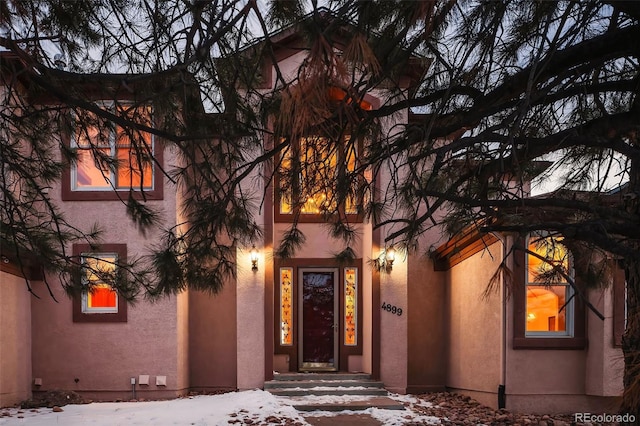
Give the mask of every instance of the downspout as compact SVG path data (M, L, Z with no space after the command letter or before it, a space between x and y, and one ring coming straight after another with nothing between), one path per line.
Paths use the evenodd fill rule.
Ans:
M502 311L502 324L501 353L500 366L501 372L500 383L498 386L498 398L497 405L499 409L506 408L506 368L507 346L507 286L506 279L503 274L502 279L501 293ZM505 260L508 253L507 249L506 238L502 235L495 233L491 233L502 243L502 259Z

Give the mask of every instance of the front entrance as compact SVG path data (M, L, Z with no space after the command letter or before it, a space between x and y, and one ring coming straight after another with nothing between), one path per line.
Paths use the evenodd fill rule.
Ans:
M361 277L362 259L357 259L347 264L339 264L333 259L306 259L290 259L275 261L274 312L273 330L274 334L274 370L280 372L315 371L347 371L351 368L359 368L363 354L362 289Z
M338 370L339 326L338 283L338 268L299 268L299 292L299 305L302 311L299 317L299 343L298 370L303 371L333 371Z

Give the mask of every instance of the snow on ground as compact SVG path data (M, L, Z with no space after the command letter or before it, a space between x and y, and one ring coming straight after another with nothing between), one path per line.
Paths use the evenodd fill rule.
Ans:
M7 413L11 416L0 417L0 426L20 425L37 426L64 425L69 426L170 425L219 426L233 424L257 424L291 424L308 425L303 416L287 403L287 399L275 396L262 390L252 390L216 395L204 395L164 401L94 403L82 405L69 405L62 407L63 412L54 412L48 408L33 410L12 408L8 409L0 409L0 413ZM305 414L305 416L321 417L355 414L366 414L389 426L398 426L410 423L436 424L441 422L437 417L422 416L410 410L386 410L371 408L365 411L354 412L350 411L334 412L319 411ZM429 404L414 397L403 395L391 395L393 399L412 405Z
M386 426L400 426L408 424L441 424L441 419L437 417L420 415L410 409L415 406L432 407L431 403L422 400L411 395L389 394L390 398L402 403L409 407L409 410L390 410L386 409L372 408L362 411L343 411L338 413L326 411L316 411L311 413L310 416L317 417L330 417L339 414L366 414L377 420ZM320 397L308 397L316 400L316 402L336 402L345 401L346 396L335 397L325 396ZM354 396L353 400L363 399L363 397Z

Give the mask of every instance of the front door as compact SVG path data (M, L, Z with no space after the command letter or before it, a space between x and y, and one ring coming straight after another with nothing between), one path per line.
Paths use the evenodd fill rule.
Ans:
M338 369L338 302L337 298L338 270L334 268L299 268L299 281L300 286L299 297L299 306L303 309L299 317L299 369L303 371L319 370L332 371Z

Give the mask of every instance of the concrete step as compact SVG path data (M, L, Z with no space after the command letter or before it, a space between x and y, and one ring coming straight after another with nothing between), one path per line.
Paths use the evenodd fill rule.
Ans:
M373 407L398 410L405 409L402 404L389 398L382 382L372 380L370 374L358 373L347 373L316 372L312 373L285 373L275 374L273 380L265 382L264 389L284 400L288 404L300 411L362 411Z
M272 388L267 390L274 395L281 396L305 396L310 395L321 396L330 395L334 396L349 395L360 395L383 396L389 395L384 388L370 387L354 387L350 388L346 387L333 387L329 388L319 387L313 387L311 388Z
M371 378L370 374L362 373L317 373L280 373L274 374L273 381L301 381L324 380L370 380Z
M264 386L264 390L290 388L313 388L317 387L334 388L340 387L345 388L383 388L384 386L381 381L366 380L273 380L265 382Z
M405 409L404 405L385 396L376 396L357 398L346 397L343 401L335 397L328 397L329 399L323 401L322 398L317 396L312 398L304 399L304 397L296 400L295 397L291 397L289 402L293 407L299 411L303 411L307 412L312 411L343 411L347 410L352 411L363 411L373 407L382 409L399 410Z

